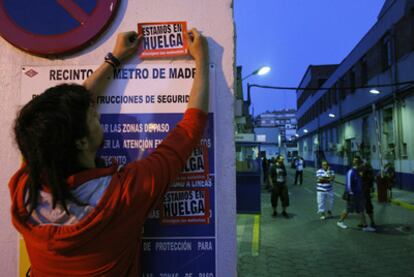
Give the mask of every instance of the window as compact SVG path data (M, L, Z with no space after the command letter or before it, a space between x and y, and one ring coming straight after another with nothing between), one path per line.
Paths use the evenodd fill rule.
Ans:
M334 140L338 145L339 141L339 135L340 137L339 131L339 127L335 127L334 130L334 134L335 140Z
M318 88L322 87L325 82L327 79L325 78L321 78L319 79L318 80Z
M402 146L402 158L404 159L408 159L408 150L407 143L404 142Z
M361 154L364 159L370 159L370 149L369 130L369 124L368 117L366 116L362 118L362 140L360 148Z
M393 112L392 108L387 108L389 109L385 109L383 115L383 132L385 136L386 143L387 145L394 144L394 131L393 116Z
M360 75L361 85L363 86L367 84L368 79L368 75L367 60L365 56L361 59L360 64Z
M410 10L411 14L409 15L411 15L410 17L411 25L410 23L411 27L411 32L414 32L414 10L413 6ZM411 46L410 50L414 50L414 39L411 40ZM412 38L412 34L411 37Z
M336 82L333 94L334 95L334 99L333 103L336 105L338 104L339 100L339 84L337 83Z
M369 145L370 143L369 124L368 117L366 116L362 118L362 141L365 145Z
M325 112L327 108L326 94L325 92L321 99L322 101L322 111L320 112Z
M344 78L341 78L339 81L339 89L340 99L343 100L346 98L345 86L344 85L345 81L344 83Z
M391 37L390 35L386 35L382 40L382 66L383 71L387 70L393 63L392 46L392 42Z
M323 98L324 97L320 98L318 101L318 104L317 117L321 116L319 115L323 113L323 101L322 103Z
M335 140L334 142L333 130L335 129L331 128L329 130L329 142L331 145L331 150L333 150L335 148L336 144ZM334 145L335 143L335 147Z
M334 92L332 88L331 88L327 91L328 103L328 108L331 109L334 101L333 98Z
M355 93L355 85L356 87L355 80L355 74L354 70L351 70L349 73L349 80L350 92L351 94Z
M256 137L256 141L261 142L266 142L266 134L257 134Z

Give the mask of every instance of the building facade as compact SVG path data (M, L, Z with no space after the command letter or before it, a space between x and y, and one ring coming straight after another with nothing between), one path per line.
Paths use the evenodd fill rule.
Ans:
M414 0L387 0L378 16L378 20L344 60L338 65L333 65L310 67L304 76L297 92L298 144L300 153L309 164L317 166L324 158L339 172L344 173L349 167L354 156L358 155L369 161L377 172L383 172L384 167L392 165L396 172L396 185L401 188L414 191L414 132L410 120L414 114ZM377 94L369 93L376 89Z
M281 137L281 142L283 143L297 139L296 138L297 121L296 116L296 110L292 109L285 109L283 110L263 113L259 115L255 118L254 123L255 131L259 128L277 128L279 133Z
M297 152L297 127L296 110L292 109L285 109L283 110L263 113L255 117L254 124L254 130L258 141L262 142L262 150L265 151L268 157L273 157L279 154L286 155L288 159Z

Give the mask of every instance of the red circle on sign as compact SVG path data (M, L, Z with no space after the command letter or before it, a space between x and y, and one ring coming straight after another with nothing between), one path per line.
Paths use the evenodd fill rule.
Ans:
M40 35L31 33L17 25L8 15L5 11L4 7L0 6L0 15L1 20L0 29L0 35L6 40L15 46L27 52L37 55L53 55L71 52L77 50L99 35L111 21L117 10L119 5L120 0L101 0L97 1L97 5L90 15L84 13L73 1L57 0L58 3L70 9L74 17L80 22L80 27L74 29L68 32L57 35ZM0 0L0 5L3 4Z

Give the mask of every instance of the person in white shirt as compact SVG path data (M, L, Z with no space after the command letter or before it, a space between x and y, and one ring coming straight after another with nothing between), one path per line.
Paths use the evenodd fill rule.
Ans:
M332 184L335 178L335 174L333 170L331 170L326 160L322 161L322 168L316 171L317 183L316 187L317 195L317 208L320 215L320 219L324 220L328 217L332 216L332 212L334 200L334 193Z
M297 157L295 160L295 169L296 167L295 180L294 185L297 185L298 183L298 178L299 180L299 185L302 185L303 181L303 177L304 161L302 157L301 156L297 156Z

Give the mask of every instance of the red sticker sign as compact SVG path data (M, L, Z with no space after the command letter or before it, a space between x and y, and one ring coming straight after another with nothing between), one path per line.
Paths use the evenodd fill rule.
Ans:
M1 20L0 29L0 35L11 44L29 53L42 56L49 55L54 55L72 52L79 49L95 38L103 32L115 15L120 2L119 0L112 0L78 1L72 0L40 1L4 0L0 0L0 16Z
M160 220L161 224L171 225L192 224L209 224L210 216L210 207L209 192L207 188L178 189L172 188L165 194L163 203L160 206Z
M188 47L185 35L187 32L187 27L186 22L159 22L155 23L138 23L138 33L144 36L142 43L143 50L139 58L161 58L179 56L185 56L188 52Z
M202 180L207 180L209 175L208 147L207 146L201 145L195 148L194 148L192 152L186 162L185 166L183 170L180 174L177 179L179 181Z

